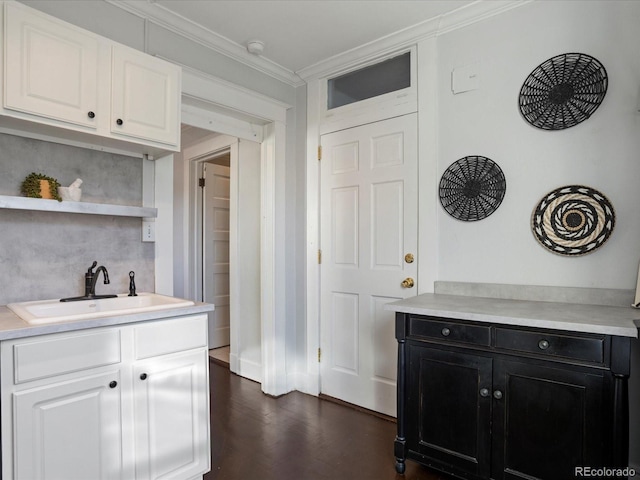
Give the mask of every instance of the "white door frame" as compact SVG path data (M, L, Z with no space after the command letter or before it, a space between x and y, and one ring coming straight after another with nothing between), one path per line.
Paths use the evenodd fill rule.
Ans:
M287 327L285 298L286 282L286 246L279 239L285 238L285 224L286 204L284 195L285 189L286 112L291 106L284 103L183 66L182 90L184 100L196 100L197 106L190 101L183 102L182 113L183 123L216 132L262 143L261 185L261 272L262 378L262 391L270 395L279 396L291 390L287 382L286 351L284 347ZM184 173L184 181L190 181L189 167L187 163ZM190 239L185 244L190 249L194 243ZM187 232L187 236L193 236L193 232ZM230 110L238 115L229 114Z
M418 213L418 231L420 258L417 275L420 280L416 294L433 293L433 285L438 273L438 250L437 235L434 228L437 224L438 207L437 186L437 141L438 135L437 112L438 78L437 61L437 36L430 36L417 42L417 108L402 113L418 112ZM326 77L349 65L347 61L339 66L333 65L332 69L317 72L305 78L307 82L306 208L307 213L306 244L306 367L305 383L300 383L298 389L313 395L320 394L320 365L318 359L320 343L320 269L318 263L318 251L320 247L320 226L319 222L320 208L320 169L318 155L321 133L326 133L322 123L325 113L322 82L326 82ZM416 43L413 38L405 43L395 44L392 38L382 45L368 44L364 49L351 52L351 65L360 64L364 61L374 59L384 53ZM384 119L376 113L359 117L355 123L341 126L345 128Z

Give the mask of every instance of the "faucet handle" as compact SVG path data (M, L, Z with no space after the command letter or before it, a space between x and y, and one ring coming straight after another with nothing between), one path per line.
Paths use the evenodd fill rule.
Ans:
M135 282L135 272L130 270L129 275L130 281L129 288L129 292L128 296L137 296Z
M93 274L91 273L93 273L93 269L97 266L97 261L94 260L91 266L88 270L87 273Z

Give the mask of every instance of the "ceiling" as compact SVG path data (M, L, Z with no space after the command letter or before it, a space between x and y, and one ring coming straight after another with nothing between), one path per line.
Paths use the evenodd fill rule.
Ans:
M231 50L246 52L247 41L260 40L265 45L261 60L265 60L284 70L295 73L342 53L476 2L467 0L233 0L133 0L115 1L111 3L127 4L133 9L144 12L147 17L161 18L164 24L174 26L189 34L204 37Z

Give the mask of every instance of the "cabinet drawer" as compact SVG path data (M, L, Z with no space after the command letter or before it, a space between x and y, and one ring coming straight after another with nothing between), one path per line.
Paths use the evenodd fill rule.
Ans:
M411 317L409 325L409 335L413 336L439 340L445 342L462 343L489 346L491 340L490 327L458 323L453 321L417 318Z
M553 356L599 363L604 363L604 337L582 337L558 334L551 334L543 332L533 332L496 328L496 347L509 350L532 353L548 356Z
M90 333L74 334L60 334L29 341L24 341L13 345L14 367L14 382L17 384L33 380L117 363L121 362L120 331L116 329L109 329Z
M202 347L206 347L208 342L207 327L208 315L201 315L158 321L134 326L134 333L135 359L141 359Z

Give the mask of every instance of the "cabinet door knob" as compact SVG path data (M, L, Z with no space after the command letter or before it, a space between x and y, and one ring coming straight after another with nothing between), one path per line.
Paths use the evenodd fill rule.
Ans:
M543 339L539 341L538 346L541 350L546 350L550 345L548 341Z
M148 376L146 373L142 373L140 376L141 381L142 380L146 380Z
M499 400L500 399L503 397L503 393L499 390L495 390L493 394L494 398Z
M113 389L114 388L117 386L117 382L116 381L112 381L109 383L109 387Z
M483 397L488 397L489 395L489 390L486 388L482 388L480 391L480 396Z
M89 111L87 115L88 115L89 118L93 119L95 117L95 113L93 111Z
M119 118L116 121L117 125L121 125L123 124L123 120Z
M441 334L446 337L450 335L451 332L449 328L446 327L441 330Z

